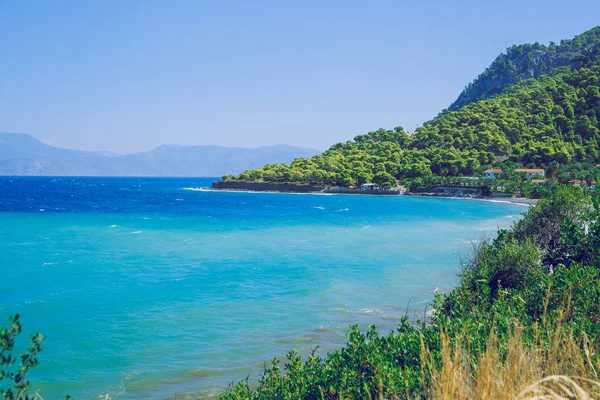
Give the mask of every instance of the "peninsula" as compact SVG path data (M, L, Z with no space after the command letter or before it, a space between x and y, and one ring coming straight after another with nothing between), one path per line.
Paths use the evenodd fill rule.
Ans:
M215 188L235 187L239 189L267 185L272 190L295 188L302 192L310 187L354 189L371 182L385 189L403 186L412 193L437 191L439 187L456 187L479 186L484 192L541 197L549 187L558 184L582 184L593 188L600 174L600 51L600 25L576 37L546 46L538 43L513 46L500 56L460 94L456 102L412 133L398 127L391 130L379 129L332 146L323 153L309 158L296 158L291 163L269 164L234 175L225 174ZM543 172L535 175L519 172L529 169ZM485 171L503 170L493 177Z

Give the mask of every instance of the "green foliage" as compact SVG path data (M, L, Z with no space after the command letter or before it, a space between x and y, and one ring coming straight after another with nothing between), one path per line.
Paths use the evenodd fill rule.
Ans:
M0 396L6 400L27 400L35 398L27 394L32 385L27 378L27 374L31 368L37 367L38 363L37 355L41 350L41 344L44 338L40 333L29 336L29 347L27 351L16 357L12 354L15 344L15 340L22 331L22 326L19 319L19 315L9 317L9 328L0 327L0 384L4 381L9 382L9 387L0 387ZM19 364L16 368L14 364L19 360Z
M396 179L392 175L387 172L383 171L376 173L373 178L373 182L384 188L389 188L396 187L397 183Z
M585 219L589 218L589 211L591 204L591 200L580 186L559 186L547 197L543 199L518 222L514 226L511 233L500 236L504 238L511 237L520 242L530 240L548 256L552 258L566 237L563 230L565 223L569 226L583 226ZM578 240L583 239L579 236Z
M223 180L307 183L313 184L351 186L378 179L385 185L394 185L390 176L409 187L421 185L427 179L480 175L489 167L511 168L524 166L545 168L548 178L563 181L582 179L589 185L596 181L598 173L592 167L600 161L600 56L577 65L552 68L551 74L541 74L538 79L517 80L511 85L502 88L502 93L474 102L470 102L461 108L444 112L409 135L400 127L389 130L381 129L357 136L351 141L336 144L323 153L309 159L299 158L288 164L272 164L250 171L246 171L236 177L226 175ZM571 41L567 41L558 46L529 45L511 48L508 55L535 53L541 48L554 54L561 54L574 48L583 49L591 42L600 53L600 26ZM518 179L513 173L509 189L516 192L541 197L545 191L527 180Z
M22 332L22 327L19 314L9 317L9 327L0 327L0 398L6 400L27 400L42 399L37 393L32 395L27 393L31 388L31 383L27 378L29 371L33 368L37 366L39 362L37 357L41 350L41 344L46 338L39 333L33 334L28 338L29 346L25 352L15 357L13 352L17 338ZM71 400L70 396L66 396L66 400Z
M513 239L498 241L493 244L486 241L482 242L475 252L470 264L463 271L463 281L474 281L478 283L484 283L492 290L491 294L495 296L500 288L521 288L528 283L526 279L534 279L543 272L539 266L540 253L538 248L528 239L521 242Z
M533 345L550 346L550 333L562 329L585 336L587 342L597 347L600 342L600 215L597 209L590 209L590 194L575 186L559 187L554 189L509 230L501 231L494 241L482 241L465 261L460 285L446 295L437 295L433 304L434 314L425 322L410 322L404 317L395 331L381 336L373 325L363 334L355 325L348 330L346 347L321 357L313 353L303 361L296 350L288 353L283 369L277 359L265 367L262 378L255 385L247 380L231 386L220 398L225 399L421 399L429 397L433 374L441 368L443 338L468 338L469 356L474 364L484 350L493 331L502 349L506 350L509 335L515 323L525 328L523 335ZM592 365L600 361L598 353L586 355ZM599 197L595 195L592 202L598 206Z
M551 73L557 68L566 66L577 69L583 66L590 66L600 55L600 25L570 40L562 40L559 45L552 43L548 46L542 45L538 43L512 46L504 53L498 56L495 60L480 76L467 86L455 102L450 106L450 110L456 110L467 104L499 94L509 85L530 77L537 78L541 75Z

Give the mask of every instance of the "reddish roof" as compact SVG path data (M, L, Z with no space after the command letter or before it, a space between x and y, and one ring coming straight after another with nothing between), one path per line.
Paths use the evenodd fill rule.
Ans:
M543 173L544 171L544 169L529 169L523 168L521 169L515 169L515 172L522 172L539 173Z
M547 181L544 179L534 179L530 182L537 183L543 183Z
M490 169L485 172L499 173L501 173L504 171L500 169Z

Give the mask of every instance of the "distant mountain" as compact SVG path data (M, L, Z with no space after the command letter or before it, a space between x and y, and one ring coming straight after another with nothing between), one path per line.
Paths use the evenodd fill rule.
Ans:
M185 146L163 145L148 152L124 155L118 155L110 153L81 151L58 148L46 144L31 136L23 134L0 133L0 175L113 176L219 176L232 171L237 173L271 163L285 163L299 157L311 157L319 152L316 150L284 145L249 148L210 146Z

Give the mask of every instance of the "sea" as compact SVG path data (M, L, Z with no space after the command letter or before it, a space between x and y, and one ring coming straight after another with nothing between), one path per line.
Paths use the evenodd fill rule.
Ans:
M346 328L357 323L362 329L373 323L384 333L393 329L404 315L412 319L424 318L436 292L448 292L458 281L460 258L471 250L474 244L513 224L528 207L509 203L459 199L392 196L258 193L204 190L215 178L126 178L0 177L0 326L7 326L9 315L20 314L24 332L17 344L18 351L26 348L26 336L39 331L46 337L37 367L27 376L44 399L59 399L68 394L75 399L163 399L212 398L234 381L258 378L265 361L283 357L290 348L305 354L316 348L321 356L344 345Z

